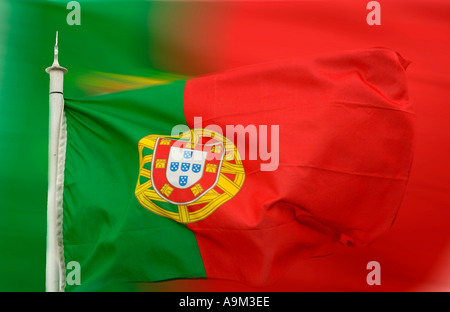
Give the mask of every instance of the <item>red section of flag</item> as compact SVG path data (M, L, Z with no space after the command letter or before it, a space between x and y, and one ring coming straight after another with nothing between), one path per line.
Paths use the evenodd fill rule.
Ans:
M450 60L448 56L450 25L450 2L446 0L399 0L381 1L381 25L371 26L366 23L368 1L341 0L337 1L256 1L209 2L203 5L203 10L208 10L208 14L194 14L188 19L165 14L165 23L173 26L169 31L164 26L164 42L182 57L170 59L170 54L164 53L169 69L185 73L198 74L233 68L244 65L296 57L301 58L310 58L322 53L378 46L390 47L413 61L407 72L411 94L417 114L416 149L410 180L403 203L392 229L368 248L362 249L346 248L329 257L311 259L297 263L279 282L263 289L279 291L299 291L356 290L361 291L450 290L450 270L449 224L450 214L450 167L448 163L450 153L449 136L450 105L448 105L450 76ZM240 284L221 281L192 281L187 281L184 290L261 290L261 288L246 288ZM366 282L366 264L373 260L379 261L382 268L382 285L369 287ZM195 21L210 26L209 20L219 21L221 27L186 27ZM168 40L168 31L173 38L183 35L185 40ZM192 67L172 66L181 60ZM200 2L195 2L194 12L199 12Z
M188 125L194 128L194 117L202 117L203 127L214 124L221 127L226 136L226 125L255 126L258 131L258 141L250 141L245 150L239 146L246 173L245 184L237 195L204 220L188 225L196 235L208 277L239 280L252 284L260 284L269 281L295 261L332 252L344 236L353 245L367 245L388 230L395 218L406 188L413 155L413 127L415 116L409 101L405 69L408 63L395 52L385 49L371 49L336 53L306 62L302 60L291 60L248 66L222 73L188 80L185 91L185 114ZM270 142L268 149L274 151L279 143L279 158L276 171L263 171L261 165L269 163L267 159L249 160L249 148L263 144ZM271 138L276 132L272 126L279 126L279 137ZM265 125L269 134L266 139L262 130Z

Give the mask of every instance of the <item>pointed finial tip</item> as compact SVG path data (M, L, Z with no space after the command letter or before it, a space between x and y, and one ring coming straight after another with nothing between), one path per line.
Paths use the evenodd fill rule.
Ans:
M58 31L56 31L56 39L54 49L54 58L52 66L46 69L46 70L48 73L53 69L57 69L62 70L65 74L67 71L68 70L64 68L59 65L58 58Z

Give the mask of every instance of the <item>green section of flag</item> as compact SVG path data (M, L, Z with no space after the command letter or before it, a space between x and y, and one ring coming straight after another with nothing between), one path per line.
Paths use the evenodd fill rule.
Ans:
M0 5L0 202L0 291L45 291L46 217L47 193L48 127L48 105L49 75L43 70L52 64L55 32L59 30L59 63L69 70L64 79L64 93L67 98L80 98L88 95L115 91L119 89L141 87L147 84L169 82L182 76L165 72L163 68L158 68L158 61L151 56L155 48L150 41L149 25L157 2L143 0L125 1L79 1L81 8L81 25L67 25L66 18L70 11L66 8L68 0L1 0ZM154 33L164 39L164 29L153 23Z
M78 261L81 266L82 286L68 286L67 290L95 290L113 281L156 281L175 278L200 277L206 276L194 234L184 225L153 213L141 206L135 198L134 192L139 174L138 140L150 134L170 135L173 126L185 123L183 107L184 80L168 84L135 90L78 99L66 99L67 143L63 214L64 252L66 264L71 261Z

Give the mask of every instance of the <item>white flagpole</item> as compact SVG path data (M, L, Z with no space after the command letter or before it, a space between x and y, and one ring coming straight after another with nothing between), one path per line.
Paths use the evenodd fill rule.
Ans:
M59 65L58 60L58 32L56 32L56 41L54 49L54 60L52 66L47 68L46 71L50 76L49 113L49 149L48 180L47 225L47 242L46 265L46 291L53 292L59 291L60 287L60 283L61 265L64 266L60 259L57 233L58 229L56 191L57 193L58 155L58 150L60 130L63 113L64 100L63 95L63 76L68 70Z

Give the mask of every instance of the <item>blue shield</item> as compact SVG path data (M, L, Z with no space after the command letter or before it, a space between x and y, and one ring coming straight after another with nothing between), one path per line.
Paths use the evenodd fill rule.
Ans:
M183 157L186 159L191 159L193 155L193 151L184 151Z
M182 163L181 168L181 169L183 172L187 172L188 171L190 167L190 163Z
M179 179L179 183L181 186L185 186L186 185L188 180L188 176L180 176Z
M192 169L193 172L197 173L201 171L202 165L198 164L193 164Z
M179 167L179 162L171 162L170 166L170 170L173 172L177 171Z

